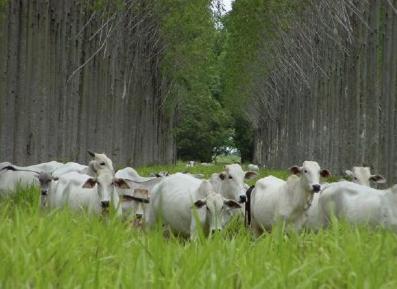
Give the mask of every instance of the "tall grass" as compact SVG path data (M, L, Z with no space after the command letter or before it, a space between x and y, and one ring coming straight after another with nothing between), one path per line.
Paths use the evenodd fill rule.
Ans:
M228 229L210 239L202 239L192 242L171 237L164 238L160 229L144 232L132 229L112 215L105 219L81 213L77 214L64 210L47 212L38 209L39 193L36 189L19 190L17 196L0 201L0 288L173 288L211 288L215 289L224 288L397 288L397 239L395 234L381 229L375 230L364 227L354 228L342 223L335 222L328 230L317 232L285 233L281 224L270 233L255 240L237 219ZM142 168L142 172L154 168Z

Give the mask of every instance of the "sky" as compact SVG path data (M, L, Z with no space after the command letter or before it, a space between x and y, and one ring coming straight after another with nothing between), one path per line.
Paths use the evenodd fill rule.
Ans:
M223 0L224 5L226 10L226 12L230 11L232 7L231 8L232 2L235 0Z

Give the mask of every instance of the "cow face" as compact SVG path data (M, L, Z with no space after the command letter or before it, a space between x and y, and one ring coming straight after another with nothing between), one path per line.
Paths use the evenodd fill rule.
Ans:
M199 200L194 203L195 207L201 210L205 210L205 219L209 229L210 234L217 232L222 230L225 223L224 219L226 214L228 210L233 209L241 208L240 204L234 200L224 198L219 194L212 192L207 195L207 197Z
M119 204L119 198L117 192L115 192L114 187L118 187L124 189L128 189L129 187L125 180L123 179L114 178L112 174L101 174L96 178L90 178L83 184L83 188L94 188L97 184L97 191L100 202L101 207L103 211L106 211L109 207L112 201L115 208L117 211Z
M329 171L325 169L321 170L317 162L311 161L304 161L302 167L294 166L289 169L294 174L300 176L301 183L306 191L310 191L314 193L317 193L321 191L320 176L324 177L328 177L331 175Z
M148 190L144 189L134 189L134 191L132 195L123 195L123 210L127 209L132 211L132 214L134 218L133 223L134 227L140 227L143 225L145 217L145 212L150 200Z
M352 178L352 182L362 185L370 187L370 181L373 181L377 183L385 183L386 181L384 177L380 175L372 175L369 167L353 167L353 171L347 170L345 171L346 175Z
M54 177L47 173L42 172L37 175L38 180L39 180L41 191L41 199L40 204L43 208L47 206L48 193L50 185L52 181L58 181L58 177Z
M114 170L112 162L105 154L93 153L95 152L88 151L89 155L93 158L89 163L89 167L93 170L93 172L97 173L101 170L109 170L110 172L114 172Z
M240 204L234 200L229 199L225 199L221 194L214 192L213 188L210 182L206 181L202 181L199 190L199 195L205 195L205 197L196 201L194 205L199 211L199 215L204 219L200 220L207 225L210 234L218 231L222 230L223 226L225 223L225 218L230 210L231 209L241 208Z
M245 194L246 190L246 186L244 182L245 179L249 179L253 178L257 176L257 172L250 171L244 172L239 164L237 164L225 165L225 171L219 174L218 176L221 183L221 189L217 192L221 192L225 198L232 199L238 201L242 203L246 201L246 197Z

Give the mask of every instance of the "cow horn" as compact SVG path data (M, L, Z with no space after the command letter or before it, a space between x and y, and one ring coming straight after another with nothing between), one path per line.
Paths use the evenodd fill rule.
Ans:
M95 153L90 150L87 150L88 154L92 157L95 157Z

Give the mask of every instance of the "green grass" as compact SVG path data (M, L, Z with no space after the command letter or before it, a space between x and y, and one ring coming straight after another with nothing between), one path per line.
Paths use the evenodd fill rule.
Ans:
M106 219L82 214L72 214L68 210L44 212L38 208L39 193L36 189L19 190L17 196L0 201L0 288L170 288L174 289L181 288L314 288L397 288L397 239L395 234L381 229L354 228L342 223L334 223L330 229L316 233L307 232L285 234L281 225L276 227L272 233L255 240L237 219L222 233L210 239L200 239L194 242L172 238L165 239L159 229L146 232L132 229L112 216ZM163 170L175 171L181 169L172 167L139 168L140 172ZM192 168L193 172L204 172L208 175L222 167ZM287 172L276 172L283 177ZM261 176L270 172L261 171Z

